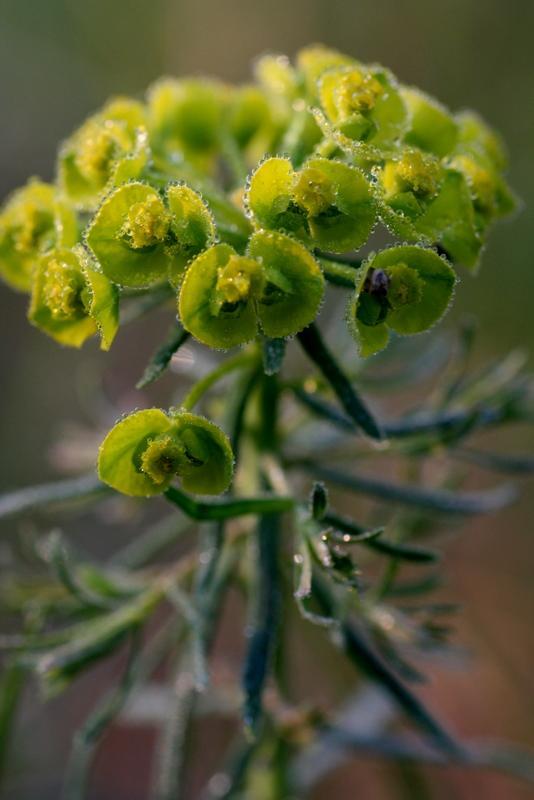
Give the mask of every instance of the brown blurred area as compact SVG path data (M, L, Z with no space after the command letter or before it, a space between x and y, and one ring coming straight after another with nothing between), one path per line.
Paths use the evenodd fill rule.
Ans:
M534 156L533 49L534 5L531 0L405 0L269 0L111 0L0 0L0 193L2 197L33 175L52 178L57 143L112 93L141 94L149 82L162 74L207 73L229 80L248 80L253 56L268 50L293 54L301 46L318 40L366 60L386 63L403 82L417 84L454 109L473 106L503 133L511 154L510 180L527 209L493 233L478 277L463 276L450 326L461 314L472 313L481 320L477 359L501 357L514 348L534 349L533 301L534 293ZM430 684L421 690L422 697L463 737L508 739L534 748L534 693L532 688L534 587L534 484L523 481L522 500L512 509L468 524L446 543L444 599L463 604L454 641L469 654L459 665L428 662ZM102 355L92 343L79 353L62 349L26 324L25 299L0 285L0 397L0 490L53 478L71 457L52 448L66 428L93 430L113 415L103 396L123 409L168 402L170 393L180 391L174 375L141 394L131 388L169 321L160 315L121 334L110 354ZM349 758L319 785L311 797L370 800L528 800L534 793L517 781L490 773L432 767L416 770L387 765L376 758ZM6 800L51 800L59 796L60 777L73 731L119 665L100 666L76 689L40 708L33 694L27 700L18 734ZM98 760L89 800L145 800L154 739L150 727L114 727ZM117 543L99 540L99 519L93 515L72 532L95 557L126 541L129 532L119 529ZM230 731L224 722L199 725L194 742L210 764ZM512 430L497 443L506 450L525 453L534 449L534 435ZM222 657L227 668L238 667L239 632L226 632ZM190 798L197 797L204 768L193 773ZM339 699L339 687L330 687L325 698ZM306 666L296 653L295 666L305 674Z

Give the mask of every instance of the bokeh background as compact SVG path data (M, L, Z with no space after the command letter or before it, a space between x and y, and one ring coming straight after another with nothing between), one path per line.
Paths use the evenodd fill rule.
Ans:
M142 94L147 84L162 74L206 73L230 80L247 80L254 56L267 50L292 54L301 46L318 40L363 59L386 63L405 83L415 83L454 108L473 106L504 134L511 153L510 181L526 206L520 215L493 232L479 278L464 277L452 318L469 312L481 319L477 358L504 357L513 347L534 351L534 226L531 219L534 206L534 46L534 2L527 0L268 0L0 0L0 193L1 197L33 175L52 178L57 143L112 93ZM432 682L421 694L463 736L501 737L534 746L534 694L532 689L534 586L534 486L526 482L521 503L489 522L474 522L448 546L446 564L450 595L464 604L456 639L471 656L461 669L431 668ZM54 477L60 467L76 467L79 453L53 445L68 429L79 439L93 424L100 380L111 398L131 407L158 400L159 388L143 399L130 388L166 324L164 320L136 327L105 358L90 344L80 354L61 349L26 324L24 299L0 286L0 397L0 490ZM415 796L413 781L402 772L368 759L352 759L320 785L313 797L374 798L522 800L533 795L519 782L492 775L440 769L422 771ZM74 724L81 720L87 704L71 697L68 702L54 701L43 709L28 700L17 739L6 799L33 800L57 797L60 774ZM116 730L109 736L107 753L100 758L90 800L140 800L145 797L150 751L146 730ZM510 450L533 451L534 440L512 430L507 443ZM96 529L84 532L95 554L107 550Z

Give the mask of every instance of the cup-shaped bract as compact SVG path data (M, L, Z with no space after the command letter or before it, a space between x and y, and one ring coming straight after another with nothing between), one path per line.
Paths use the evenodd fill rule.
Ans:
M224 85L207 79L175 79L167 78L158 81L149 89L147 98L149 135L151 143L156 153L161 156L190 159L195 166L209 169L214 155L220 146L225 102L227 92Z
M258 231L251 236L246 254L261 264L263 269L263 281L260 294L256 299L256 311L261 329L266 336L273 338L280 338L294 335L303 329L314 320L319 310L324 292L324 278L320 267L309 251L303 245L286 235L272 231Z
M326 71L334 69L353 66L357 66L358 62L354 59L324 45L317 44L303 48L297 52L296 59L296 64L307 99L313 100L317 100L317 82Z
M104 275L96 271L81 246L77 246L71 249L57 248L42 256L34 274L28 317L35 326L63 345L79 347L89 338L98 332L101 339L101 349L108 350L118 329L118 290Z
M349 328L357 342L360 353L364 357L374 354L385 347L389 338L389 329L401 335L409 335L423 332L433 325L443 316L451 301L456 280L455 273L447 261L431 249L419 246L403 245L389 248L371 256L358 271L356 290L349 303L348 316Z
M512 213L517 208L517 201L504 176L507 160L504 146L497 134L478 116L470 112L465 112L457 116L459 132L458 141L447 162L451 168L456 169L464 175L472 197L477 227L482 232L495 220Z
M182 283L179 296L179 314L184 328L203 343L211 347L225 349L250 341L257 333L257 322L255 308L255 299L259 292L263 281L261 265L252 259L238 254L229 244L217 244L205 251L190 264Z
M148 159L148 147L144 130L146 120L143 104L126 98L116 98L108 103L99 111L87 119L65 142L59 151L58 170L58 181L67 196L81 209L92 209L96 207L103 191L109 186L140 175Z
M166 248L170 258L169 267L169 278L174 285L178 284L183 276L188 263L214 242L216 235L216 229L213 216L209 208L200 195L188 186L184 184L171 184L166 191L166 199L171 218L170 227L170 241Z
M225 349L247 342L255 337L259 327L268 336L277 338L295 334L314 320L324 293L324 279L319 265L304 246L286 235L269 231L259 231L252 235L245 255L240 255L227 244L215 245L203 253L190 264L181 287L179 299L179 313L183 326L201 342L211 347Z
M472 111L464 111L457 114L455 118L458 126L458 132L457 151L465 153L469 153L474 156L479 156L488 160L498 172L503 173L508 165L508 158L505 145L499 134L489 126L481 116Z
M159 409L146 409L129 414L117 423L106 436L99 450L98 473L101 480L118 491L131 496L147 497L163 493L177 477L186 490L202 494L220 494L228 488L233 475L233 453L228 439L220 428L203 417L183 411L167 413Z
M319 95L321 108L332 126L350 140L378 148L391 147L404 135L408 120L407 110L394 77L389 71L381 67L358 65L335 68L325 72L319 80Z
M145 287L169 278L174 282L178 281L188 262L208 245L213 240L215 233L213 218L200 196L186 185L169 184L164 196L150 185L140 182L129 182L111 192L104 200L86 231L86 240L103 273L116 283L128 287Z
M78 239L78 224L76 214L54 186L34 179L25 186L14 192L6 202L0 214L0 277L13 288L23 291L31 291L32 276L41 255L55 247L72 247Z
M259 158L262 153L269 151L275 146L281 132L282 122L267 94L258 87L251 85L244 85L236 88L229 96L225 114L225 125L229 134L236 143L239 149L249 153L253 157Z
M382 199L380 214L385 225L397 236L407 241L439 244L453 262L472 268L476 267L483 242L476 224L474 208L467 181L462 173L455 169L445 167L437 157L414 148L404 148L398 155L384 160L380 168L376 170L378 190Z
M254 73L258 82L271 98L276 98L285 106L289 106L299 95L300 88L298 76L288 57L282 54L266 54L257 59L254 66Z
M287 231L310 245L334 252L344 252L359 248L369 237L376 219L376 204L371 186L361 171L357 168L341 162L318 157L309 159L300 170L295 171L289 160L281 157L266 159L251 176L246 198L249 209L259 225L266 228Z
M410 87L402 87L401 94L410 114L410 124L404 139L407 144L414 146L443 158L453 150L458 140L459 134L458 124L451 113L441 103L417 89Z

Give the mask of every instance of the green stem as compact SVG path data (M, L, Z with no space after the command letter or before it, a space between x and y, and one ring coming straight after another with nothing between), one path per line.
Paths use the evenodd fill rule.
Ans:
M231 372L242 368L259 360L257 354L253 352L248 351L238 353L237 355L224 361L216 368L211 372L199 380L192 388L181 404L182 409L189 411L194 407L205 393L217 382Z
M330 261L321 256L320 261L324 276L329 283L345 288L354 289L357 276L356 268L336 261Z
M275 496L262 496L238 498L221 498L210 501L197 501L176 487L169 487L164 494L168 501L182 509L190 518L203 521L212 520L220 520L254 514L277 514L293 509L296 502L293 497Z
M363 264L363 259L353 254L335 254L316 249L315 252L316 256L323 260L330 262L337 266L342 265L346 265L354 270L359 268Z

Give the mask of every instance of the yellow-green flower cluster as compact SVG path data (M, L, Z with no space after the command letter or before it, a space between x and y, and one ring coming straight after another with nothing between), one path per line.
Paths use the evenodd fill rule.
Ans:
M240 87L202 78L162 79L150 87L144 100L115 97L90 117L59 147L55 182L49 184L34 179L9 197L0 212L0 276L13 288L30 293L29 320L61 344L77 347L98 332L103 349L109 348L119 326L119 303L133 291L149 293L168 286L184 329L208 346L225 350L260 336L281 338L296 335L314 321L321 307L326 279L333 280L325 264L365 246L376 227L382 224L401 244L372 255L344 281L352 289L347 321L363 356L384 348L391 330L402 336L426 330L442 316L452 299L456 265L475 269L491 223L514 210L515 200L505 181L506 157L500 138L473 112L455 114L419 90L403 86L389 70L316 45L299 51L294 64L283 56L265 56L256 63L254 82ZM157 435L135 462L144 492L166 483L168 473L188 479L187 451L173 421L172 430Z

